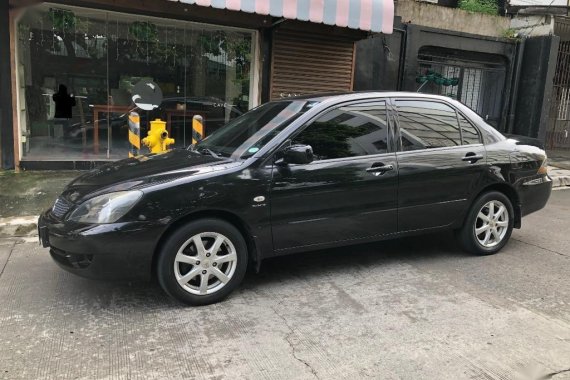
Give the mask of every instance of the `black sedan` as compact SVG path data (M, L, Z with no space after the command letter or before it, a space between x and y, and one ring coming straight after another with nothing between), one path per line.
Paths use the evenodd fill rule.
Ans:
M551 180L547 174L546 157L544 150L503 136L467 107L449 98L413 93L353 93L295 98L267 103L237 118L189 150L174 150L161 154L142 156L109 164L80 176L69 184L50 210L46 211L39 219L40 238L60 267L84 277L127 279L156 276L165 291L178 300L193 305L208 304L221 300L240 284L250 263L258 269L263 259L291 253L392 238L445 229L454 229L462 248L478 255L494 254L506 245L513 228L520 228L522 217L545 206L551 191Z

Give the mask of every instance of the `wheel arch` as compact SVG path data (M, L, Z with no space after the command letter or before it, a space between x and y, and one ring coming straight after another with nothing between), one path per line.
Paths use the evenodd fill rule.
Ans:
M520 228L522 223L521 206L520 202L520 198L516 190L510 184L504 183L495 183L487 186L482 189L472 198L470 208L476 200L483 194L492 191L497 191L503 194L509 198L513 207L514 213L514 228ZM465 223L465 218L467 218L467 213L463 219L463 223Z
M151 269L151 276L155 276L156 270L157 262L162 244L180 227L192 221L202 219L211 218L221 220L231 224L240 231L246 242L248 249L248 259L250 264L253 263L259 265L261 259L259 255L259 250L256 243L250 228L244 220L238 216L230 212L222 210L200 210L188 214L178 219L169 225L159 238L154 248Z

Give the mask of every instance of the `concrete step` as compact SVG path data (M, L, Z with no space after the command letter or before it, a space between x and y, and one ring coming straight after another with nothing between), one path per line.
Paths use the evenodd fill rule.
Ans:
M19 217L0 218L0 238L13 237L18 237L37 236L37 226L38 216L21 216Z
M563 187L566 186L570 186L570 170L558 168L557 167L549 166L548 172L553 181L553 188Z

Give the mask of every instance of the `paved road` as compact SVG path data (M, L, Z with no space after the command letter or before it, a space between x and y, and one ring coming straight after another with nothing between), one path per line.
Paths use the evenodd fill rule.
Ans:
M117 379L159 378L254 379L569 379L570 373L570 190L555 191L547 208L524 219L522 230L515 231L511 242L498 256L474 257L460 251L448 233L276 259L265 262L260 275L249 274L240 290L224 303L206 307L188 309L168 299L155 284L108 284L81 279L61 271L36 244L2 240L0 246L0 378Z

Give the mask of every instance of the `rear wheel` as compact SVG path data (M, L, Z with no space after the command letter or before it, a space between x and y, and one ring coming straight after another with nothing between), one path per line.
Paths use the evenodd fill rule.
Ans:
M174 232L167 240L161 250L157 265L157 277L162 288L173 298L190 305L204 305L219 302L232 292L241 283L247 268L247 245L241 233L232 225L221 220L213 219L204 219L195 221L183 226Z
M512 232L514 221L514 214L512 205L508 197L502 193L496 191L492 191L483 194L475 200L469 212L464 225L459 231L458 239L463 248L472 253L480 255L488 255L496 253L504 247L508 241Z

